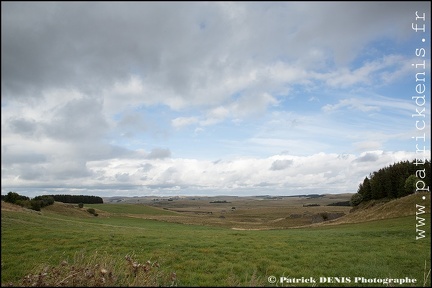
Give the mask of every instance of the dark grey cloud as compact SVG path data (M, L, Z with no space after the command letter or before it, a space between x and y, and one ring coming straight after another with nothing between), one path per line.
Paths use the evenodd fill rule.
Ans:
M102 114L102 101L95 98L83 98L79 99L74 99L57 108L53 113L52 122L45 124L45 130L47 135L53 138L79 142L88 139L97 139L101 137L106 133L108 126L105 118Z
M85 3L72 2L66 3L49 2L28 3L2 3L2 89L7 95L11 93L19 95L25 92L33 92L46 88L72 86L85 90L91 90L119 79L126 79L130 73L139 73L146 75L150 71L164 69L184 53L191 55L195 52L187 51L190 45L198 44L198 39L193 41L194 32L199 30L198 19L187 17L198 13L197 9L201 4L195 5L171 3L116 3L93 2ZM176 54L169 50L176 46ZM178 84L182 83L182 79L178 79ZM172 78L169 74L163 77Z
M70 152L74 154L76 158L82 159L87 161L102 160L117 158L134 158L141 157L141 155L135 151L119 146L109 144L105 142L97 141L84 141L80 143L75 143L71 148Z
M133 112L126 112L117 123L117 128L119 132L120 135L127 138L131 138L137 135L137 133L140 134L147 131L149 128L149 126L145 118L142 114L143 113Z
M162 159L171 157L171 151L168 149L159 148L155 148L145 157L148 159Z
M46 136L57 140L77 142L81 143L91 140L99 139L105 135L109 126L108 122L102 112L103 102L96 98L84 97L86 98L75 99L61 103L45 113L38 111L39 117L35 119L28 115L5 117L4 122L8 132L30 138L38 138Z
M12 133L23 135L30 137L35 136L35 132L37 131L38 126L35 120L31 119L26 119L22 117L12 117L14 118L7 119L6 122L10 129Z
M199 99L190 99L192 91L200 87L205 87L234 71L240 71L253 60L257 64L263 61L282 59L293 61L313 61L312 52L320 50L340 60L346 60L354 56L353 49L358 50L373 36L401 37L411 32L408 14L425 5L418 2L404 2L280 3L225 3L87 2L2 2L2 93L4 97L19 97L25 94L37 97L43 89L68 86L85 91L95 91L118 80L126 80L131 73L141 75L160 87L168 86L186 99L203 101Z
M55 164L50 166L49 177L53 180L67 180L74 179L78 181L80 178L91 177L94 173L88 169L85 160L76 160L71 160L64 161L64 162L60 161Z
M80 160L60 159L56 160L48 159L45 155L8 155L8 153L4 153L3 156L7 159L2 159L2 176L13 175L19 179L24 180L36 180L39 182L50 182L55 183L58 181L68 180L73 179L78 181L78 179L91 176L94 174L87 167L85 161Z
M39 180L44 179L47 173L46 169L43 167L36 165L35 166L27 167L21 170L19 174L18 175L19 178L25 180Z
M7 166L13 164L34 164L46 162L48 160L46 155L38 153L32 152L18 152L20 153L15 152L7 151L7 149L3 149L1 157L1 161L2 165L6 165Z
M378 160L380 156L375 153L367 153L363 156L359 157L353 161L356 162L374 162Z
M262 182L256 185L258 187L270 187L274 186L274 184L267 182Z
M130 179L130 177L128 173L119 173L115 175L116 180L120 182L128 182Z
M43 113L38 119L34 119L29 116L13 116L4 120L11 133L35 139L47 136L53 139L80 143L93 141L105 136L108 130L109 125L102 111L102 102L96 98L88 98L74 99L57 106L51 111L47 111L44 116Z
M293 160L275 160L272 164L270 168L270 170L276 171L277 170L281 170L285 169L289 167L293 164Z
M155 167L153 165L149 163L145 163L145 164L140 165L140 170L143 172L147 172L149 171L153 168Z

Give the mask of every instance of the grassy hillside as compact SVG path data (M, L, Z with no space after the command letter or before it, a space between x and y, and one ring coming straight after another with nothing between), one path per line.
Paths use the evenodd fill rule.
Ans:
M330 221L326 224L356 223L370 221L393 218L416 215L418 209L416 205L420 205L425 207L424 210L427 214L431 214L431 202L430 193L426 192L413 194L400 198L388 201L382 200L373 200L366 203L362 203L350 213L338 219Z
M240 231L219 227L180 224L144 219L145 214L159 213L158 208L141 206L121 206L124 210L115 212L107 210L118 209L110 204L99 206L98 211L103 217L95 217L76 207L59 203L39 213L26 211L20 208L14 209L2 205L2 239L1 244L2 256L2 287L10 282L16 283L26 275L48 265L57 266L65 260L72 264L78 256L87 262L96 263L93 259L101 256L99 263L105 267L118 267L126 264L125 255L133 255L139 263L159 261L162 275L170 275L175 271L178 286L276 286L267 281L268 276L303 277L356 277L377 278L394 277L399 278L412 277L423 283L425 260L427 266L426 270L430 269L430 232L422 239L415 241L415 218L408 216L362 223L280 230ZM322 283L315 286L347 286L347 284ZM278 286L313 286L306 284L290 285L279 282ZM425 230L430 231L430 220L426 221Z

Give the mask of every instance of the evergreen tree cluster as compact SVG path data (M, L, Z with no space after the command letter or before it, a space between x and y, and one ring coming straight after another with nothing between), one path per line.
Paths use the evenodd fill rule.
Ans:
M104 203L102 198L98 196L80 195L49 195L53 197L55 201L66 203L73 203L80 204L78 203L89 204L100 204Z
M399 162L383 168L370 174L368 178L367 176L359 186L357 193L352 196L351 201L352 206L356 206L363 202L371 200L385 199L392 199L406 196L412 194L417 191L428 191L431 183L431 165L430 161L418 162L418 160Z

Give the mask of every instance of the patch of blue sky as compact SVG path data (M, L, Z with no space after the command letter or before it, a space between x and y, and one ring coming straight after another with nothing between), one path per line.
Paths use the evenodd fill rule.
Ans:
M376 87L372 90L378 95L382 95L390 98L410 101L412 96L415 94L415 83L413 83L413 74L408 74L403 77L399 78L397 82L391 83L389 85L378 87L380 86Z
M191 125L178 130L179 131L173 131L173 135L168 140L173 150L173 156L184 158L192 157L197 159L212 160L220 158L230 157L235 154L240 155L250 155L251 151L245 147L241 147L241 143L246 139L252 137L255 126L254 121L235 122L231 119L227 119L216 124L204 126L196 125Z
M319 110L323 104L332 96L328 95L324 95L320 93L314 92L310 92L297 90L289 94L289 96L278 96L277 98L279 102L277 106L272 107L268 110L273 111L296 111L300 112L315 111Z
M154 148L165 148L170 149L173 157L186 158L207 159L212 160L243 151L240 147L233 147L232 145L250 137L255 125L261 120L259 118L251 118L246 121L235 119L229 116L219 122L209 125L202 125L199 123L206 119L205 110L195 109L185 109L185 111L173 111L166 106L162 105L154 105L156 106L140 107L132 111L115 115L115 120L119 123L126 117L128 113L139 113L145 121L145 129L139 131L132 123L120 127L111 135L113 144L119 145L132 150L139 149L143 149L149 151ZM182 126L177 129L172 126L172 120L179 117L195 117L197 121L188 125ZM129 134L125 132L132 132Z
M353 63L354 68L364 62L371 61L382 58L389 55L402 55L407 56L414 55L415 49L422 46L427 48L430 43L430 39L427 39L426 42L422 42L422 36L418 34L414 33L410 33L408 37L401 37L397 39L388 37L381 37L377 39L371 41L361 49Z
M355 69L361 67L365 64L372 61L376 61L377 59L381 59L387 56L396 54L401 55L407 54L407 47L402 47L408 45L404 43L397 45L393 39L384 38L380 38L371 42L364 47L360 52L356 58L351 62L351 68Z

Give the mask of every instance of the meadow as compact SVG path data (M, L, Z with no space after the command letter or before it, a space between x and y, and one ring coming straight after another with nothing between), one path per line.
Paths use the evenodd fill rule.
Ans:
M331 286L376 286L376 284L332 283L306 283L269 283L268 276L295 278L343 277L388 278L415 278L418 283L398 286L430 286L430 277L426 277L430 267L430 205L425 222L426 237L416 240L416 217L412 215L354 223L346 223L335 225L312 225L296 228L270 227L271 219L264 219L262 229L250 229L236 230L229 225L210 225L228 219L212 214L200 214L190 224L192 216L154 206L141 204L102 204L86 205L81 210L74 205L57 203L39 212L9 209L3 209L2 202L1 229L1 286L15 283L28 274L45 265L57 265L63 261L72 261L75 257L110 259L117 263L124 263L126 255L132 255L138 262L157 261L160 265L160 269L167 274L176 272L176 286ZM89 207L94 207L100 216L94 217L84 210ZM199 224L198 219L211 218L215 219ZM280 213L279 209L273 218L279 219ZM185 207L185 211L190 211L190 207Z

